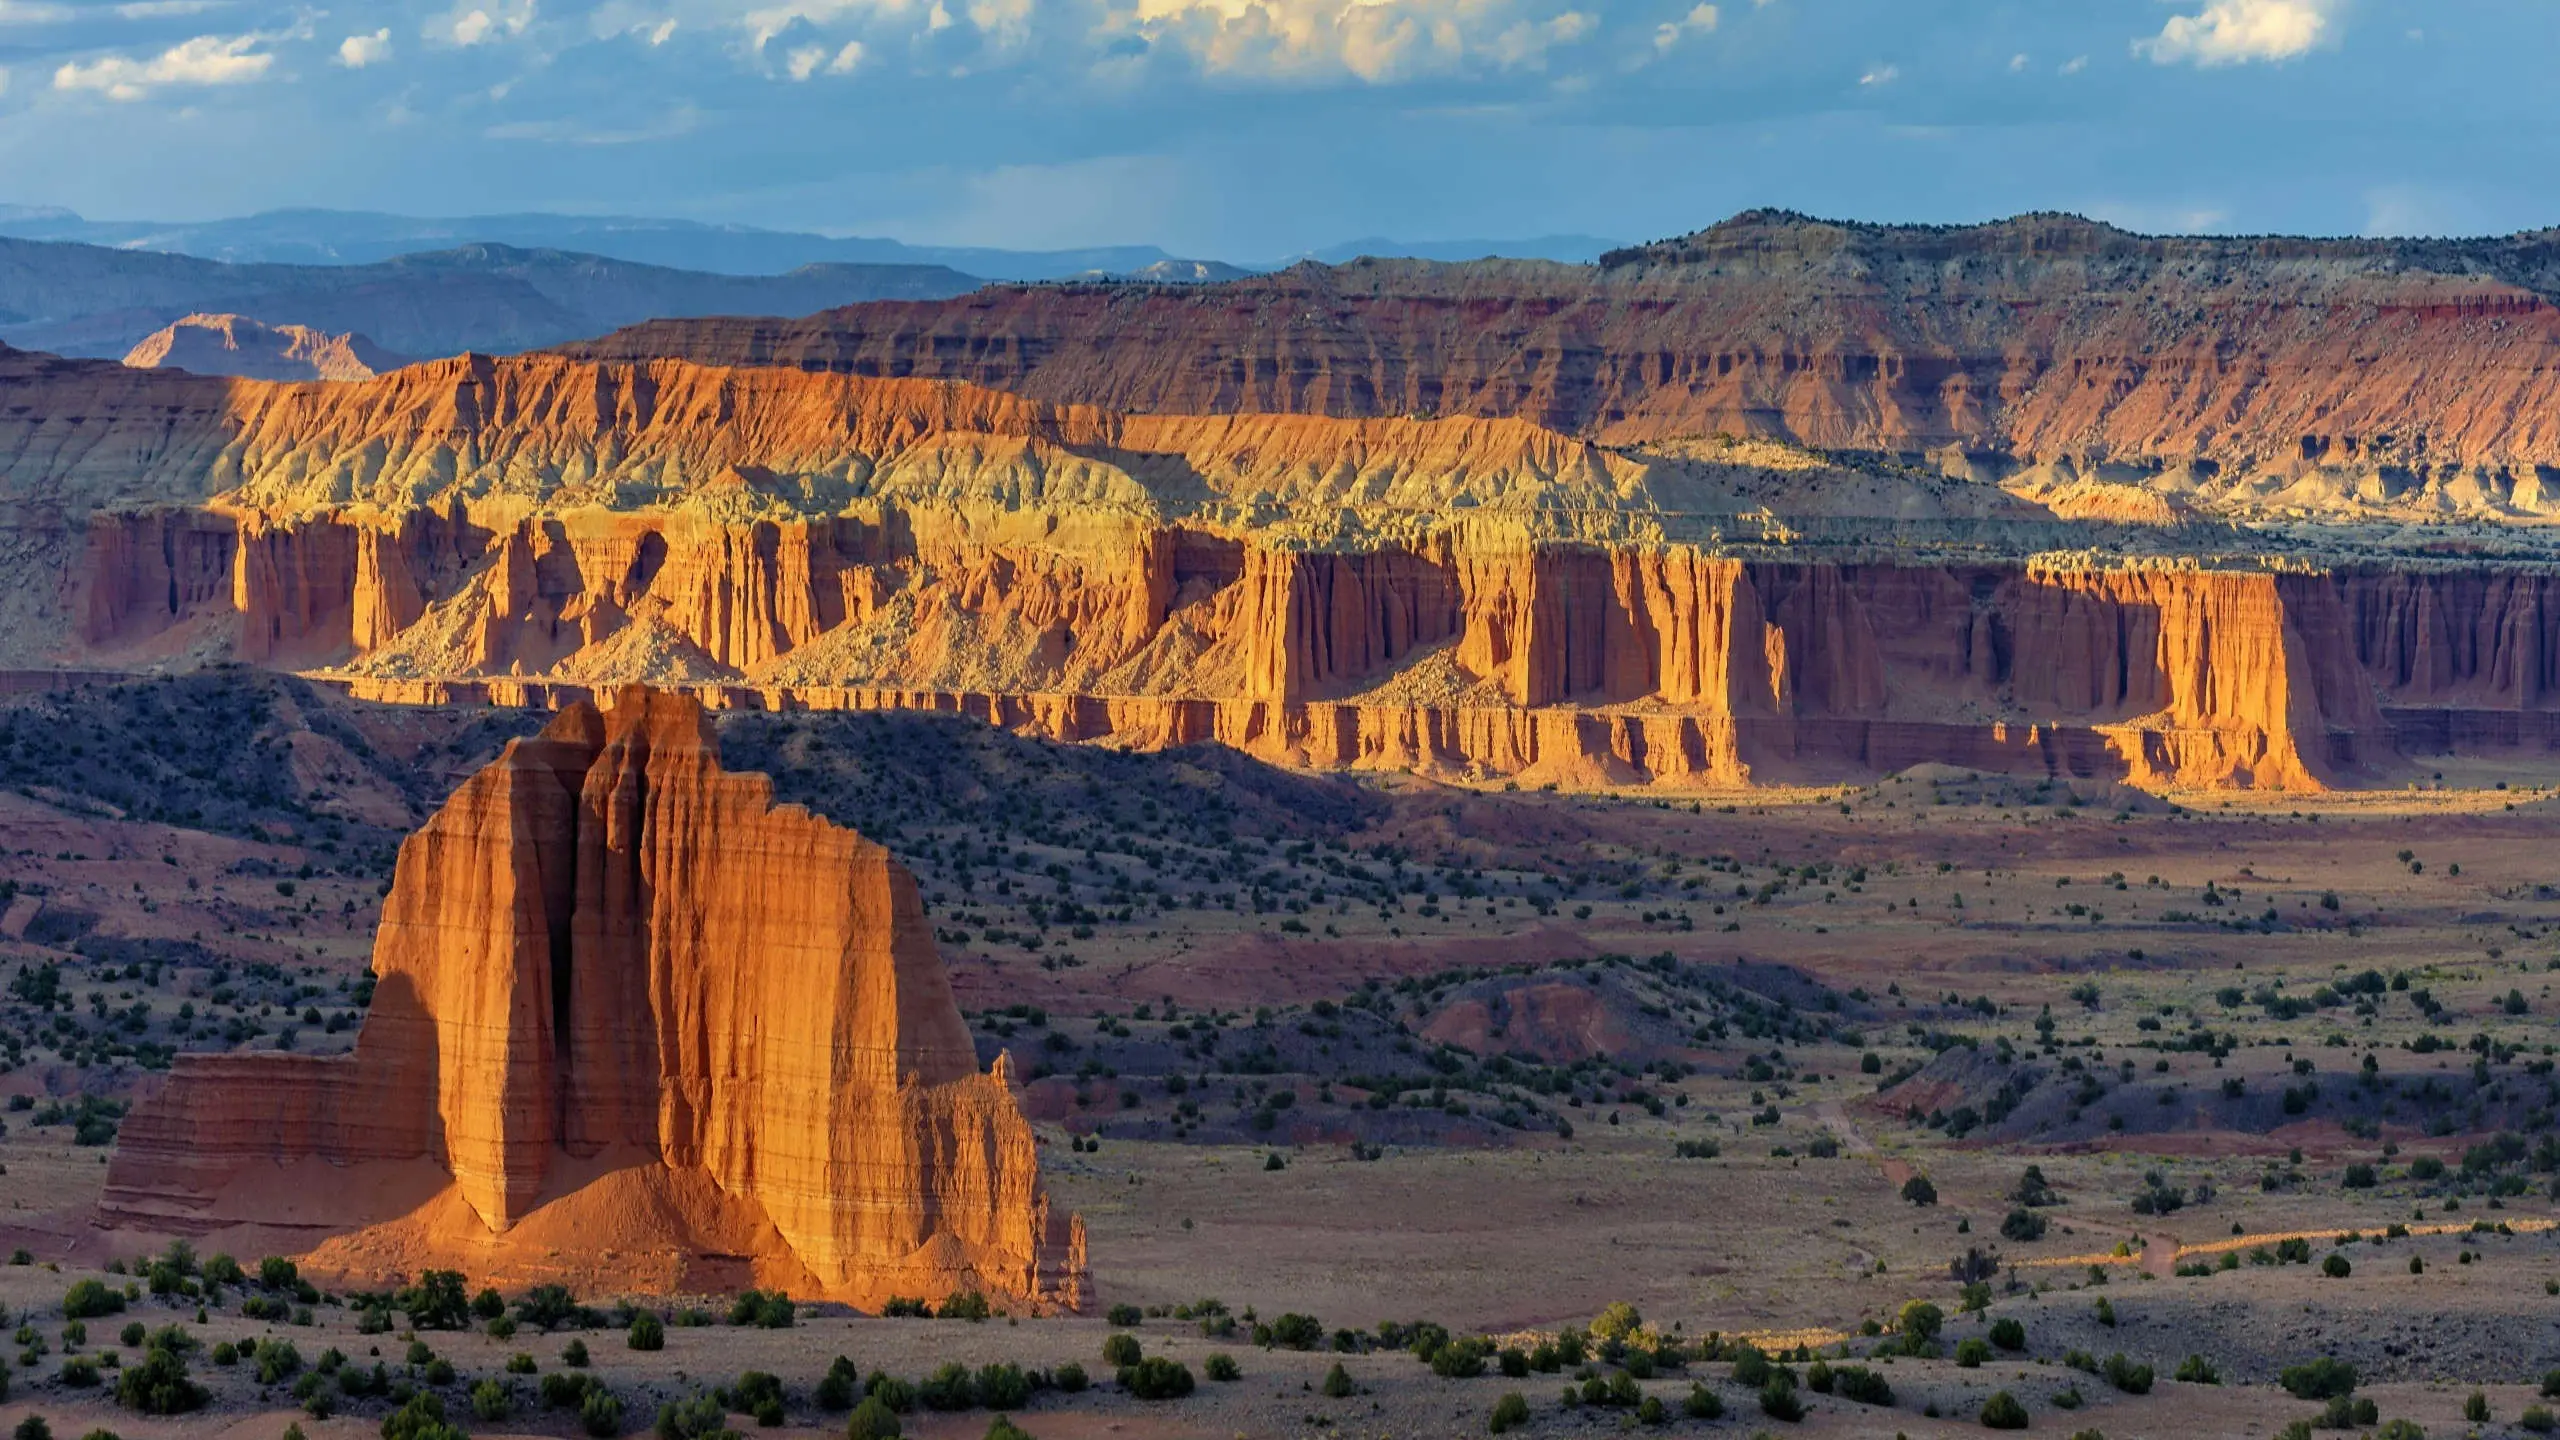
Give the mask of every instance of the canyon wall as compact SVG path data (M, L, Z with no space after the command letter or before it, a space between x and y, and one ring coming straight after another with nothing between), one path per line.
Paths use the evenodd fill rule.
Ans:
M1360 551L1311 551L1127 522L1046 542L983 543L963 514L894 510L879 517L725 524L684 517L592 513L483 524L458 511L241 521L226 535L201 512L102 517L90 527L90 651L148 644L149 627L225 615L253 656L290 656L362 697L417 702L469 698L551 703L636 678L696 686L715 705L947 708L1062 739L1162 745L1214 739L1282 763L1578 784L1849 781L1929 760L2181 786L2311 787L2386 781L2397 771L2394 728L2428 712L2559 710L2560 612L2545 601L2552 577L2533 568L2341 566L2318 571L2170 563L1836 560L1718 555L1689 545L1578 545L1453 531Z
M1614 445L1720 433L1772 436L1828 449L1943 455L1956 467L2059 466L2157 480L2234 510L2277 515L2396 509L2550 516L2560 492L2560 235L2548 232L2475 242L2138 236L2071 216L2032 216L1975 227L1869 227L1756 211L1682 239L1615 253L1595 267L1516 261L1317 264L1210 287L993 287L948 301L859 305L801 318L658 321L566 349L590 360L671 357L871 376L952 378L1056 402L1186 412L1515 417Z
M690 687L723 705L913 705L960 710L1061 737L1156 745L1215 739L1282 762L1571 785L1855 780L1924 760L2185 786L2307 787L2389 780L2402 750L2541 730L2473 716L2543 711L2560 645L2529 535L2498 541L2515 559L2397 552L2363 532L2081 521L2000 487L1888 466L1861 468L1754 441L1628 450L1508 419L1125 414L948 382L541 356L443 361L363 382L264 385L0 354L21 405L0 409L0 541L32 535L54 578L0 599L8 654L92 669L239 660L303 670L374 698L594 695L626 681Z
M352 1056L324 1060L280 1055L189 1057L127 1123L101 1206L107 1222L187 1233L291 1221L313 1232L356 1231L322 1255L396 1254L401 1265L466 1262L474 1275L536 1274L562 1215L601 1230L581 1236L581 1254L700 1249L705 1230L766 1239L752 1259L757 1282L864 1304L973 1286L1031 1303L1077 1308L1084 1296L1082 1227L1047 1206L1032 1132L1015 1107L1005 1061L981 1073L908 874L880 847L795 807L774 808L764 777L722 772L693 699L631 687L606 710L572 704L536 739L514 742L403 846L375 946L376 995ZM343 1170L317 1212L276 1204L277 1189L316 1162ZM440 1175L440 1194L385 1203L379 1177Z

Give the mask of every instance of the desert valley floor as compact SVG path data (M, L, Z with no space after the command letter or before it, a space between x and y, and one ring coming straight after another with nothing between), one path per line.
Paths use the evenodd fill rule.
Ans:
M1086 1224L1093 1287L1083 1314L891 1319L803 1301L774 1329L735 1294L623 1295L566 1252L534 1270L464 1276L487 1309L443 1315L392 1242L260 1281L274 1237L246 1227L184 1237L94 1223L127 1108L185 1051L345 1052L375 990L365 970L396 844L465 777L548 717L528 710L374 706L285 675L233 668L15 697L0 717L0 971L5 971L0 1300L18 1330L1 1425L40 1413L56 1434L357 1437L429 1396L474 1434L574 1435L599 1384L627 1429L844 1434L852 1389L820 1384L838 1355L899 1400L906 1435L988 1435L991 1399L1038 1437L1482 1434L1516 1392L1525 1433L1974 1434L2004 1392L2039 1434L2279 1436L2298 1424L2443 1435L2548 1427L2544 1376L2560 1372L2553 1076L2560 764L2417 761L2392 787L2326 794L2168 793L1922 767L1849 789L1557 791L1283 772L1212 746L1145 754L1028 740L952 716L725 713L719 761L889 848L915 881L982 1065L1007 1052L1051 1197ZM118 1387L169 1355L212 1404L170 1419L118 1407ZM1199 1378L1181 1398L1143 1399L1119 1335ZM75 1320L65 1303L88 1280L118 1307ZM663 1328L663 1351L631 1348L643 1311Z

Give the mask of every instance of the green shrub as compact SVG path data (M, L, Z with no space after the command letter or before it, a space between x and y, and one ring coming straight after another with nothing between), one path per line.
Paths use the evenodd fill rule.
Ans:
M523 1374L528 1375L536 1373L538 1367L532 1356L527 1353L519 1352L510 1356L505 1366L506 1372L510 1374Z
M587 1347L582 1339L574 1339L562 1350L561 1363L568 1368L585 1368L589 1365L591 1358Z
M587 1391L579 1407L581 1427L585 1434L597 1440L608 1440L622 1432L624 1411L621 1401L600 1384Z
M1861 1366L1842 1366L1835 1371L1834 1390L1842 1398L1870 1406L1891 1406L1894 1402L1893 1392L1883 1373Z
M1238 1363L1228 1353L1214 1352L1205 1357L1203 1363L1203 1372L1209 1380L1217 1382L1231 1382L1240 1379L1241 1373Z
M1756 1387L1768 1381L1772 1368L1767 1356L1755 1347L1746 1343L1731 1352L1731 1379L1739 1386Z
M986 1297L976 1290L964 1290L949 1295L936 1311L936 1318L983 1322L991 1317L992 1309Z
M2003 1237L2015 1242L2028 1243L2042 1239L2048 1228L2047 1218L2033 1210L2021 1207L2011 1209L2001 1223L2000 1232Z
M751 1289L742 1293L732 1304L728 1318L731 1325L771 1329L792 1328L796 1319L796 1307L785 1293Z
M513 1398L507 1387L494 1377L478 1381L470 1393L470 1403L475 1418L483 1422L493 1422L506 1419L513 1409Z
M2342 1254L2332 1253L2323 1259L2321 1267L2323 1274L2330 1278L2348 1278L2352 1272L2351 1262Z
M1500 1434L1526 1424L1529 1418L1529 1408L1524 1396L1517 1392L1508 1392L1498 1400L1489 1417L1488 1428L1491 1433Z
M471 1317L463 1276L458 1271L429 1269L423 1272L418 1282L398 1292L393 1301L395 1307L408 1313L413 1328L455 1330L464 1328Z
M1084 1392L1090 1385L1089 1377L1079 1363L1068 1362L1053 1369L1050 1373L1050 1385L1063 1393L1072 1394Z
M94 1388L102 1382L97 1360L84 1356L75 1356L64 1360L57 1375L58 1382L69 1388Z
M148 1350L140 1364L126 1368L119 1376L116 1389L118 1404L124 1408L151 1415L168 1415L189 1412L203 1407L208 1399L206 1392L188 1379L185 1360L174 1349L156 1346Z
M2283 1388L2297 1398L2307 1400L2323 1400L2352 1393L2358 1383L2358 1374L2354 1366L2331 1357L2324 1357L2307 1363L2285 1368L2278 1377Z
M1323 1342L1325 1334L1322 1324L1314 1316L1292 1313L1285 1313L1270 1323L1270 1343L1276 1347L1302 1351L1313 1349Z
M1989 1361L1993 1355L1992 1347L1983 1338L1969 1337L1957 1343L1954 1353L1955 1362L1962 1368L1978 1368Z
M1692 1390L1683 1402L1683 1413L1693 1418L1708 1420L1721 1419L1725 1412L1725 1407L1720 1397L1701 1383L1693 1382Z
M902 1427L897 1415L876 1397L867 1397L854 1407L848 1419L846 1434L849 1440L898 1440L902 1433Z
M1174 1399L1189 1395L1195 1387L1194 1378L1186 1365L1164 1357L1149 1357L1122 1369L1118 1377L1120 1383L1134 1398L1151 1401Z
M1117 1368L1136 1364L1142 1357L1142 1349L1136 1337L1121 1333L1116 1333L1106 1337L1100 1352L1102 1361L1105 1365Z
M839 1355L831 1363L826 1373L813 1390L813 1400L820 1409L833 1413L848 1411L855 1404L859 1391L859 1370L847 1357Z
M654 1352L663 1350L665 1342L665 1326L656 1314L644 1312L633 1318L626 1337L628 1349L640 1352Z
M1479 1337L1452 1341L1436 1349L1429 1362L1434 1373L1444 1378L1458 1379L1473 1378L1483 1374L1490 1345ZM1639 1354L1629 1354L1628 1361L1634 1362L1644 1358Z
M140 1348L145 1342L147 1335L147 1329L140 1321L134 1321L123 1326L119 1333L119 1342L127 1348ZM77 1329L80 1333L78 1339L85 1343L85 1326L79 1326L75 1321L74 1326L66 1327L66 1331Z
M2201 1354L2190 1354L2181 1364L2172 1377L2179 1382L2206 1385L2220 1385L2221 1379L2218 1370Z
M2110 1385L2124 1393L2138 1395L2149 1393L2154 1380L2153 1366L2129 1361L2123 1354L2117 1353L2109 1357L2101 1372Z
M581 1405L588 1394L599 1387L599 1383L592 1375L573 1375L555 1372L541 1376L538 1393L545 1409L572 1409Z
M2492 1418L2489 1404L2483 1392L2475 1390L2469 1395L2464 1403L2463 1414L2465 1420L2475 1424L2487 1424Z
M992 1419L983 1440L1035 1440L1032 1436L1004 1416L1000 1415Z
M1992 1323L1988 1331L1988 1337L1993 1345L2005 1351L2018 1352L2025 1348L2026 1340L2023 1324L2018 1319L2005 1317Z
M2517 1422L2520 1428L2536 1434L2548 1434L2560 1427L2560 1417L2556 1417L2550 1408L2538 1405L2531 1405L2520 1414Z
M126 1303L123 1295L97 1279L84 1279L73 1284L66 1292L62 1307L66 1320L78 1320L122 1312Z
M382 1426L383 1440L466 1440L460 1428L447 1423L442 1399L431 1392L421 1392L413 1396L384 1420Z
M875 1373L866 1384L866 1392L868 1396L879 1400L893 1412L899 1414L909 1413L917 1407L916 1389L903 1380L890 1375Z
M289 1340L269 1339L258 1341L250 1357L260 1385L273 1385L290 1378L302 1369L303 1361L296 1348Z
M1806 1411L1791 1379L1782 1371L1773 1374L1760 1390L1759 1401L1763 1413L1774 1419L1789 1423L1801 1421Z
M736 1382L716 1394L731 1409L760 1417L768 1411L779 1412L786 1399L784 1388L779 1378L768 1372L750 1370L742 1373Z
M1116 1328L1133 1329L1142 1326L1144 1315L1140 1307L1124 1303L1109 1307L1106 1313L1106 1323Z
M2024 1406L2009 1392L2004 1390L1994 1394L1985 1402L1980 1413L1980 1422L1985 1428L2007 1430L2026 1429L2029 1424L2029 1416Z
M1000 1411L1020 1409L1029 1402L1032 1390L1030 1379L1019 1366L1008 1363L990 1363L979 1368L975 1382L979 1403L988 1409Z
M964 1410L972 1407L976 1400L974 1383L969 1368L955 1361L940 1366L918 1385L918 1397L927 1409L942 1411Z

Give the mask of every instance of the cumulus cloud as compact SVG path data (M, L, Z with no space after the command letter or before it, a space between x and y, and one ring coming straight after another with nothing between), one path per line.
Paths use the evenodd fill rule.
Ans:
M226 37L209 35L192 38L147 59L112 53L87 62L66 62L53 73L53 89L66 92L93 91L118 101L138 100L159 87L236 85L261 79L272 66L274 55L253 49L261 37L253 35Z
M355 34L344 37L337 49L337 63L351 69L360 69L388 58L392 50L390 31L386 26L368 34Z
M517 3L499 5L493 8L474 6L468 8L460 7L427 23L422 35L429 40L466 48L476 46L506 36L520 36L530 27L534 18L533 0L517 0Z
M1105 26L1186 52L1207 72L1265 79L1320 79L1346 75L1372 84L1488 66L1502 70L1543 67L1551 50L1577 43L1598 30L1597 17L1574 9L1543 14L1507 0L1135 0L1134 8L1114 13Z
M861 41L851 41L832 53L824 46L812 45L793 48L786 57L786 70L792 81L806 81L822 71L834 75L848 74L857 68L865 52Z
M2157 37L2135 42L2135 50L2159 64L2191 63L2203 67L2286 60L2306 53L2329 36L2342 0L2209 0L2200 14L2172 16Z
M1663 23L1656 28L1655 45L1657 50L1668 52L1687 35L1710 33L1717 29L1720 19L1718 7L1713 4L1699 4L1680 19Z

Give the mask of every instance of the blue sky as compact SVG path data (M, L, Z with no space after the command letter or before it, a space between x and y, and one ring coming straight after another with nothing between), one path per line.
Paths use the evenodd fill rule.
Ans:
M0 201L66 205L98 218L204 218L300 204L444 215L531 208L650 214L1018 248L1149 241L1189 254L1261 259L1366 234L1421 239L1579 233L1654 239L1763 203L1860 218L1949 221L2066 208L2153 230L2467 233L2560 224L2560 131L2549 76L2560 56L2556 0L1127 0L339 0L0 0Z

